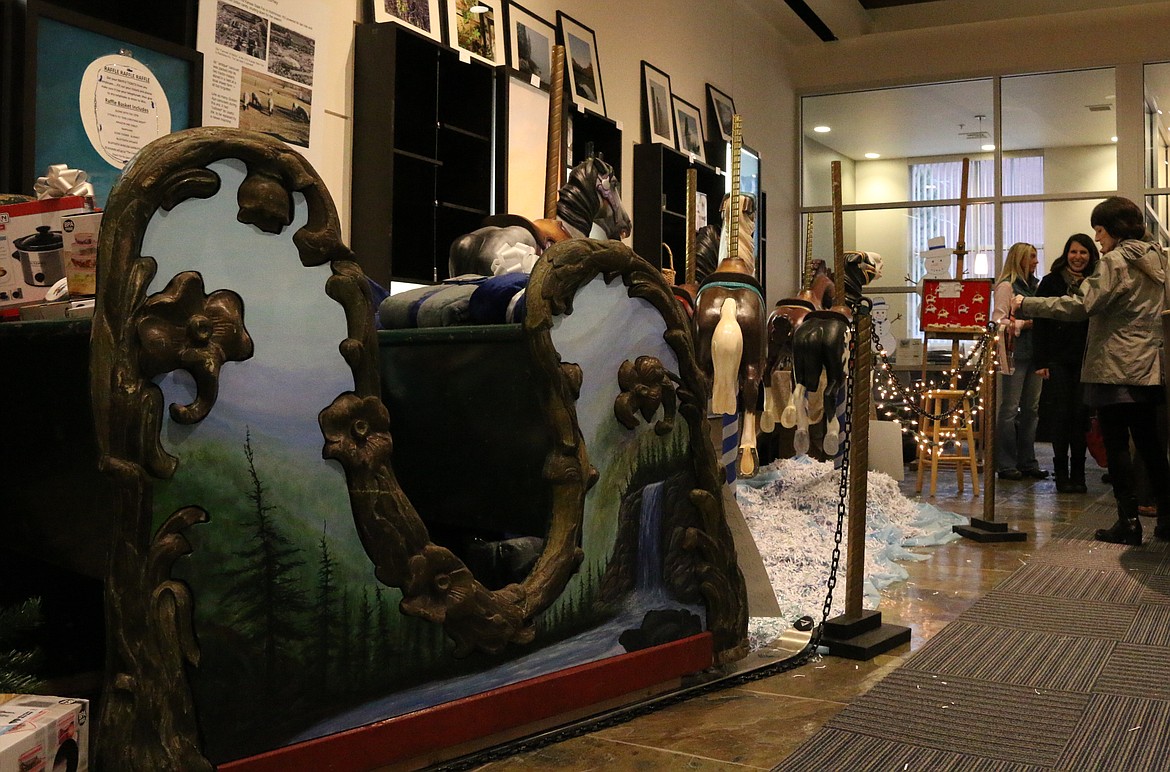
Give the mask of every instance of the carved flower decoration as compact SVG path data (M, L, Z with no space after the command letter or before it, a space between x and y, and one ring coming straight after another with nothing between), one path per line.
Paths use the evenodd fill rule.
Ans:
M143 375L148 378L180 369L189 372L197 384L197 397L189 406L171 405L171 416L180 423L195 423L205 418L216 401L220 369L226 361L244 361L253 355L254 345L244 325L242 298L231 290L218 290L206 296L201 275L194 272L183 272L174 277L163 291L148 298L140 308L136 325L141 351L140 365Z
M240 222L253 224L267 233L280 233L292 220L292 196L280 179L273 175L261 172L250 172L240 186L237 193L237 202L240 208L237 218Z
M323 457L337 460L347 467L373 470L389 465L392 448L389 413L379 398L374 396L361 397L351 392L346 392L338 397L319 414L319 422L325 441Z
M455 612L474 595L475 579L470 570L450 551L434 544L428 544L421 552L411 557L408 564L410 577L403 589L404 598L401 603L403 611L437 623L444 623L449 613Z
M628 359L620 366L618 376L621 393L615 400L614 411L616 419L628 429L635 429L639 423L637 412L647 422L651 421L657 410L665 405L664 418L655 425L655 432L660 435L668 434L672 429L676 406L675 390L672 378L657 358L643 355L638 357L632 364Z

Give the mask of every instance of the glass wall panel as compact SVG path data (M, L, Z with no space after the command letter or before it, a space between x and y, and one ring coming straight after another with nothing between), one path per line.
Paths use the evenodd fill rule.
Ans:
M1001 81L1003 195L1037 195L1117 189L1116 159L1115 82L1112 68L1047 74L1005 77Z
M1170 120L1164 113L1170 106L1170 63L1157 63L1144 66L1145 111L1146 184L1148 188L1159 189L1170 188L1170 129L1167 125ZM1147 196L1147 225L1163 245L1170 243L1170 199L1165 195Z
M1170 63L1145 64L1144 70L1145 106L1146 114L1145 133L1147 162L1146 167L1146 186L1152 188L1170 188L1170 154L1166 151L1170 143L1170 129L1166 126L1170 119L1163 114L1165 109L1170 108Z
M1086 200L1015 203L1005 204L1003 208L1003 252L999 255L995 265L997 274L1002 267L1004 258L1012 245L1017 242L1033 243L1037 250L1039 261L1037 276L1041 277L1046 274L1050 266L1061 254L1068 237L1076 233L1092 234L1090 215L1093 208L1101 199L1084 199Z
M842 163L842 198L844 204L867 204L911 201L909 165L930 158L987 155L979 148L990 142L994 124L992 80L976 80L802 98L802 206L810 207L831 205L831 161ZM939 187L925 191L924 201L959 197L956 191Z
M1154 236L1156 241L1164 247L1170 247L1170 229L1168 223L1167 215L1170 210L1170 196L1164 195L1152 195L1146 197L1146 219L1147 227Z

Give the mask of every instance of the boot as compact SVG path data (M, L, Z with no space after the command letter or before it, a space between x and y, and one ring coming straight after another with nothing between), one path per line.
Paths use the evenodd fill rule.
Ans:
M1157 505L1157 524L1154 531L1155 538L1162 540L1170 540L1170 502L1162 501Z
M1085 473L1085 458L1083 454L1079 458L1074 455L1071 460L1070 475L1070 484L1074 493L1087 493L1088 489L1086 484Z
M1063 456L1055 456L1053 460L1054 467L1055 487L1058 493L1070 493L1074 492L1069 476L1068 459Z
M1118 520L1110 529L1098 529L1095 534L1096 540L1109 543L1133 546L1140 546L1142 542L1142 527L1137 514L1137 501L1135 497L1126 497L1126 499L1118 501Z

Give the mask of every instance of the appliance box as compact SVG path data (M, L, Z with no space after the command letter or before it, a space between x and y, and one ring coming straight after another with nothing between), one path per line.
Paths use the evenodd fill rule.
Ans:
M76 299L96 296L96 266L98 239L102 212L92 212L84 214L62 217L62 233L66 276L70 298Z
M68 770L72 772L88 772L88 740L89 706L87 700L37 695L16 695L0 695L0 772L47 772L51 770Z
M62 236L63 217L90 212L85 198L78 196L68 196L0 207L0 309L44 301L47 292L59 280L65 278L65 260Z
M908 366L921 366L923 363L923 340L920 338L902 338L898 340L894 360L897 365Z

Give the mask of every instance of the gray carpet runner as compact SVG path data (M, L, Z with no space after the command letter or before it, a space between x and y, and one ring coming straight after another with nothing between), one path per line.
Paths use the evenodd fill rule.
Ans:
M1056 531L1053 541L1033 554L1031 560L944 628L898 668L838 714L777 767L777 771L840 770L1005 770L1170 770L1170 543L1152 540L1153 520L1144 518L1145 542L1140 548L1102 544L1091 539L1095 528L1110 525L1116 516L1111 499L1107 496L1087 508L1075 524Z

